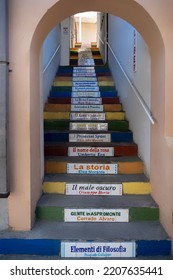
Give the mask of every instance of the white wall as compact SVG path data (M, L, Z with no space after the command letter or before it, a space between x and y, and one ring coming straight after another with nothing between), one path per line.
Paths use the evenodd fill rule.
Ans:
M133 67L134 43L134 28L129 24L125 21L115 16L109 15L108 27L109 29L109 37L108 41L115 53L128 76L136 87L147 104L150 108L150 94L151 90L150 81L150 57L147 46L142 38L137 31L137 40L136 63L136 71L134 74ZM110 52L109 53L109 63L116 85L121 102L123 103L123 107L126 112L126 117L130 123L130 128L133 132L134 137L134 141L138 144L139 152L139 156L144 160L146 168L146 173L149 174L150 172L150 123L143 109L139 103L133 92L126 79L120 70L118 65Z
M42 48L42 69L44 69L48 63L55 52L60 43L60 25L58 25L49 33L44 42ZM51 63L45 72L44 72L42 80L43 82L42 86L43 98L43 103L45 103L49 94L50 89L57 70L59 65L60 59L60 49L55 56Z
M70 40L70 18L67 18L61 22L61 44L60 61L60 65L64 66L68 66L69 64L69 56Z
M84 22L82 22L82 43L85 44L89 44L89 46L91 42L96 42L97 25L96 23ZM77 38L79 39L79 24L78 22L76 23L77 29ZM80 42L80 40L78 40L76 41Z
M98 24L97 22L97 32L99 36L98 39L98 45L102 58L105 64L107 61L107 54L106 50L107 48L106 44L107 32L107 14L105 13L98 13L97 20ZM101 40L99 38L100 36Z

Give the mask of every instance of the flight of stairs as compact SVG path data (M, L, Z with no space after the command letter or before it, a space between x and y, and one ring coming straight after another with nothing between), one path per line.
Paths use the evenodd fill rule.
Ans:
M126 119L108 66L103 64L98 48L92 46L91 50L78 49L75 63L70 60L70 67L59 67L44 113L45 143L45 178L43 186L44 195L39 201L37 209L37 218L43 221L56 221L62 231L60 253L62 257L135 257L141 255L170 254L170 241L159 223L159 208L150 196L151 190L150 183L144 174L144 164L138 156L138 147L133 141L133 135L129 128L129 124Z
M18 238L18 245L25 244L19 251L26 254L55 255L64 258L132 258L151 256L169 256L171 252L171 242L159 221L159 208L151 196L151 186L149 180L144 174L145 169L144 164L138 156L138 147L133 141L133 133L129 129L129 125L118 96L117 91L108 66L103 64L99 50L93 45L90 50L81 50L80 45L75 50L71 48L70 66L60 66L54 81L44 112L44 130L45 176L43 186L43 194L38 203L36 210L37 221L33 230L22 238ZM84 53L84 61L78 57ZM87 59L92 65L87 65ZM0 240L0 254L2 245ZM74 50L76 54L74 59Z

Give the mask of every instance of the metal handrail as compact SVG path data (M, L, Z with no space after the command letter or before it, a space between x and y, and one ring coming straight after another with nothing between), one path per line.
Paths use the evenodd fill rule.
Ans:
M46 65L43 70L43 75L48 68L54 58L59 50L61 46L60 44L59 44L54 53Z
M98 37L102 44L104 45L105 43L101 38L99 34L98 33Z
M118 59L109 43L108 42L107 40L106 43L111 52L117 63L124 75L132 89L134 93L141 105L148 117L151 123L154 125L156 121L155 120L148 106L142 97L140 93L135 86L128 76ZM102 44L104 44L103 40L101 38L98 33L98 37Z

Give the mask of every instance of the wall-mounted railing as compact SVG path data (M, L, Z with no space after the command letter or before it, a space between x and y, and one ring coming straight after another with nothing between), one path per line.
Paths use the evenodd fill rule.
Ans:
M98 37L101 43L104 45L105 43L101 38L99 34L98 33Z
M43 74L44 74L50 65L57 53L60 49L61 45L59 44L55 51L46 65L43 69Z
M154 125L156 121L155 120L150 109L142 97L140 93L128 76L126 72L119 61L113 50L111 46L107 41L105 42L101 39L99 35L98 36L98 37L101 43L104 44L106 43L115 60L125 77L133 91L133 92L137 98L142 107L150 121L153 125Z

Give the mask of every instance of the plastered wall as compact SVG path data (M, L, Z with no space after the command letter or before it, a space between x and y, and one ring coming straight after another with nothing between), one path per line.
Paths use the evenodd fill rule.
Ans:
M138 91L139 91L140 95L145 102L148 108L150 108L151 84L151 66L150 57L149 53L148 48L140 34L134 30L134 27L118 17L113 16L109 15L108 29L109 37L108 41L122 66L131 81ZM139 152L139 156L144 160L146 172L149 176L150 172L150 121L147 116L129 83L116 62L111 52L109 50L109 63L116 85L120 99L123 104L123 107L126 112L126 116L130 123L130 128L133 132L134 140L138 145ZM136 61L134 63L134 55ZM134 51L134 47L136 48Z
M83 22L82 25L82 43L85 43L90 44L92 42L96 42L96 39L97 27L96 23L89 23ZM79 38L79 23L76 23L78 33L77 31L77 38Z
M57 52L56 51L57 49L60 44L60 24L54 28L48 35L44 41L43 43L42 50L42 71L44 71L42 78L43 83L42 85L43 99L43 103L45 103L49 94L50 89L54 78L60 62L60 48ZM51 59L54 56L53 60L52 60L50 64L49 63ZM54 57L55 51L56 53L56 54ZM48 67L48 68L46 67L47 65Z

